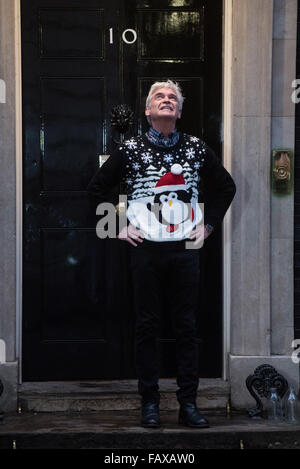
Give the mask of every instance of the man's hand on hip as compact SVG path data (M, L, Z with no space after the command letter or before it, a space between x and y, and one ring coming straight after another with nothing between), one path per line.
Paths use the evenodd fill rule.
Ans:
M212 230L209 230L202 224L198 225L196 225L196 226L192 231L189 237L189 239L195 240L194 244L195 246L199 244L209 236L212 232Z
M135 240L141 243L143 242L144 236L142 232L130 223L129 225L123 228L120 232L117 237L121 240L123 240L129 242L132 246L137 246L137 242L136 244L134 240Z

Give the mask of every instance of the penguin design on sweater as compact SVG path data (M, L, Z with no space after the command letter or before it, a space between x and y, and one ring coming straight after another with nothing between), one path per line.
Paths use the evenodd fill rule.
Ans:
M171 171L162 176L154 188L154 213L157 219L161 224L166 226L166 231L170 233L178 230L180 224L181 224L188 220L194 221L194 211L190 204L191 196L187 189L182 172L184 168L179 164L177 163L172 165Z

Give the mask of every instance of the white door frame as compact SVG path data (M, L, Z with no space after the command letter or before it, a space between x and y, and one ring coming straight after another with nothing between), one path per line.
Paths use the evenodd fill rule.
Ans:
M22 383L22 295L22 277L23 255L22 243L23 241L23 219L22 215L23 199L22 195L23 185L22 154L22 79L21 56L21 0L14 0L15 24L14 23L15 45L15 99L16 113L15 111L16 120L15 124L16 130L16 182L16 357L18 361L19 371L19 383Z
M232 61L232 6L233 0L223 0L223 89L222 87L223 95L222 103L223 107L222 113L223 131L223 164L231 174L232 143L231 139L232 135L232 111L231 107L232 97L231 79ZM231 253L232 228L231 221L231 209L230 207L224 219L223 226L223 258L222 262L223 280L223 375L223 379L226 380L229 378L228 369L228 358L230 350L231 307L231 264L232 260Z

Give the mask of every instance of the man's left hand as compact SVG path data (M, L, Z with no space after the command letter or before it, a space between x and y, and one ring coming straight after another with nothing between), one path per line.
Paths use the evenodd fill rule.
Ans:
M196 225L194 229L192 231L189 237L189 239L195 240L194 244L195 246L199 244L209 236L212 232L212 230L209 230L202 224L198 225Z

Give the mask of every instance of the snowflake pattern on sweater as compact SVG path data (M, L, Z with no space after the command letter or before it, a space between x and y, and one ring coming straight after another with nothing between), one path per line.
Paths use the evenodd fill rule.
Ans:
M186 184L192 189L194 198L198 197L199 170L203 165L205 158L205 152L206 144L197 137L191 136L184 134L182 145L169 148L155 148L141 136L129 139L119 146L119 151L123 153L126 161L126 176L123 180L129 199L135 199L146 196L152 195L152 190L158 180L165 172L170 170L173 163L181 164L183 168L183 175L186 180Z
M123 182L128 198L129 205L127 215L129 221L143 231L147 239L155 241L172 240L180 240L186 238L195 225L203 219L203 215L198 204L199 170L204 165L205 155L205 144L197 137L184 134L179 144L173 147L163 148L154 145L142 136L135 137L124 142L119 148L125 159L125 176ZM159 197L155 194L157 184L164 176L169 174L172 180L172 168L174 164L179 168L182 175L181 184L174 189L174 185L166 186L159 191ZM151 212L155 207L160 212L158 217Z

